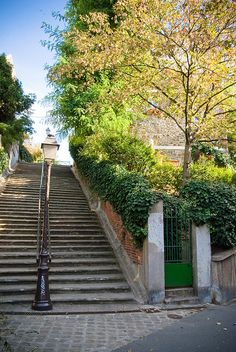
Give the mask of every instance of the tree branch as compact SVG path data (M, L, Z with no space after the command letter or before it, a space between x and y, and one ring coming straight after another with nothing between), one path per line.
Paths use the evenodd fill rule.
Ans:
M193 114L193 116L195 116L201 108L212 100L212 99L226 90L236 84L236 81L234 81L234 82L228 85L217 92L213 94L205 101L197 108Z
M214 114L214 116L223 115L224 115L228 113L236 112L236 109L232 109L230 110L226 110L228 111L221 112Z
M139 93L138 96L140 96L144 101L148 103L153 107L158 110L162 112L172 119L184 134L185 134L185 132L184 128L180 125L175 117L167 111L153 103L144 97Z

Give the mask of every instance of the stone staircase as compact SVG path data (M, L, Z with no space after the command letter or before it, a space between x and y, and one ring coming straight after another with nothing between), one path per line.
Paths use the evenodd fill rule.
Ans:
M206 304L202 303L199 298L194 292L194 291L193 287L181 287L179 288L169 288L165 290L165 297L164 304L161 306L167 309L173 309L182 308L180 309L189 308L202 308L206 306Z
M63 313L130 311L139 310L139 306L119 267L111 247L99 223L96 213L92 212L78 182L71 171L70 167L56 165L52 167L50 198L50 223L52 259L49 272L50 292L54 313ZM16 170L9 179L0 197L0 312L21 312L32 313L31 304L34 298L37 278L36 245L39 188L41 171L41 164L22 164L18 165Z

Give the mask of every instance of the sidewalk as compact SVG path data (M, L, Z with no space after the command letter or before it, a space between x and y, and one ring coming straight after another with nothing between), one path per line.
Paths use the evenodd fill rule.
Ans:
M236 352L236 301L227 306L211 306L198 314L195 314L166 327L162 330L159 330L143 338L133 342L123 347L113 350L113 352L186 352Z
M119 347L126 345L131 342L141 338L155 331L169 327L173 328L178 320L191 315L198 315L199 310L193 309L181 309L173 311L162 311L150 313L144 311L128 313L94 314L89 314L49 315L0 315L0 352L109 352Z

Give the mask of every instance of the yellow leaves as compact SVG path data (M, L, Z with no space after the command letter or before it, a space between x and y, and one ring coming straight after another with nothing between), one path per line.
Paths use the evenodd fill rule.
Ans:
M55 65L51 71L51 80L63 77L72 77L81 78L86 76L85 85L90 85L94 78L94 73L100 71L112 71L112 78L113 86L106 96L109 102L122 102L138 97L135 103L140 107L141 97L145 101L152 100L160 109L162 116L173 116L178 122L185 121L195 130L204 134L218 126L222 133L227 124L227 115L216 116L217 111L225 111L235 105L235 100L230 100L229 96L235 96L231 83L236 82L236 33L232 24L236 18L235 3L222 0L222 5L210 6L211 1L195 0L182 1L178 0L118 0L114 8L116 26L111 27L107 15L100 13L92 13L82 18L88 29L83 31L74 28L65 36L66 40L71 41L75 52L66 60L59 65ZM125 83L122 87L116 83L121 80Z

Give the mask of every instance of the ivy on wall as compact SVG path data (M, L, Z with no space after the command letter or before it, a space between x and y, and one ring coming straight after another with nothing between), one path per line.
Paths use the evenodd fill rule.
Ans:
M198 225L207 223L210 227L211 237L212 244L228 248L236 246L236 187L227 185L222 183L202 181L190 181L180 190L180 197L174 197L164 193L158 193L152 189L148 180L144 177L138 174L129 171L123 166L112 163L108 161L99 161L94 157L85 156L80 151L77 145L70 144L70 150L72 155L79 170L88 180L92 188L102 200L109 201L114 209L121 217L126 228L133 236L134 242L137 246L141 247L144 240L147 235L147 222L150 209L158 200L163 199L165 209L178 208L182 208L178 212L180 217L183 216L183 220L190 219Z

